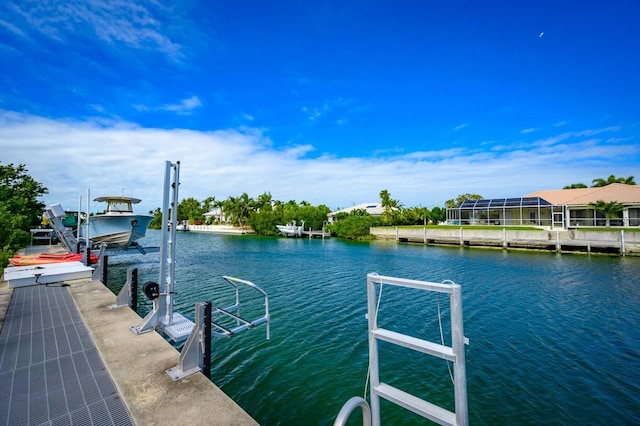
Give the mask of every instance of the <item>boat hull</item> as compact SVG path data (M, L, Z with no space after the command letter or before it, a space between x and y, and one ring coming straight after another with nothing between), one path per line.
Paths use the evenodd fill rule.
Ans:
M95 246L105 243L110 247L126 247L137 241L145 236L147 228L153 217L146 215L99 215L91 217L89 221L88 231L89 238ZM83 227L82 237L87 228Z
M276 225L276 226L279 231L280 232L287 237L298 237L302 236L302 226L279 225L278 225Z

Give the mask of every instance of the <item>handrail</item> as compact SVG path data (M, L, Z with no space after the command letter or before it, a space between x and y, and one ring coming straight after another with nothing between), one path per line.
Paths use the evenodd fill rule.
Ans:
M221 315L225 315L236 320L236 328L230 329L225 327L212 321L212 325L221 332L212 331L212 335L216 337L229 337L234 334L260 324L266 323L266 339L270 340L270 333L269 324L270 320L268 294L257 285L249 281L225 275L223 278L226 282L235 288L235 304L224 308L215 308L212 314L212 318ZM252 321L250 321L240 317L240 303L239 284L243 284L255 290L264 296L264 304L265 310L264 315ZM234 315L231 311L235 311Z
M362 409L363 421L363 426L371 426L372 423L371 418L371 410L367 401L362 398L363 397L353 397L346 402L338 414L334 423L334 426L344 426L352 413L359 405Z

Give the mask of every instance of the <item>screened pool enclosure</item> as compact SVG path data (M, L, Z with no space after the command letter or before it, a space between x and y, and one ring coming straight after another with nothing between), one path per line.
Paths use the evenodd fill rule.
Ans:
M467 200L456 207L447 209L447 223L458 225L476 225L519 226L537 226L555 228L563 228L564 222L564 209L560 206L555 206L540 197L522 197L520 198L511 198Z

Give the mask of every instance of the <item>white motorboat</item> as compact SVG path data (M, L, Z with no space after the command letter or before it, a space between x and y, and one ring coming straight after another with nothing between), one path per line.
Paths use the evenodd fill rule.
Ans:
M277 229L286 237L300 237L303 235L304 225L304 221L301 221L301 225L297 225L297 223L295 220L290 222L285 225L276 225Z
M133 214L132 204L140 203L141 199L121 196L108 196L104 197L98 197L94 201L107 203L106 213L94 215L89 218L88 224L85 222L81 230L81 237L86 236L87 228L89 238L95 246L104 243L113 248L124 248L136 243L136 241L144 237L146 233L147 228L153 217L148 215Z

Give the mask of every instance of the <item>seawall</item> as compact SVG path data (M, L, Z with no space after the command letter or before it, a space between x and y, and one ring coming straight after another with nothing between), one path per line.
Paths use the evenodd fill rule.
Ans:
M523 249L565 252L575 252L598 253L640 256L640 232L627 232L623 229L599 230L525 230L504 228L490 229L468 229L464 227L455 228L417 227L374 227L369 231L378 239L412 243L453 245L477 247L493 247L507 249Z

